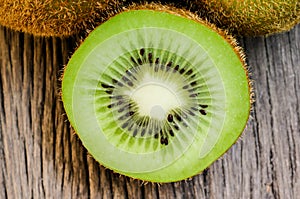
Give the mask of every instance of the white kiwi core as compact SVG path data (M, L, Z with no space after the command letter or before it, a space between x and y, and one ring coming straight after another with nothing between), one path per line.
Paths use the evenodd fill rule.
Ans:
M154 119L163 120L166 118L166 114L172 109L181 105L180 101L174 92L174 91L170 90L166 85L160 83L154 82L149 82L151 83L147 83L143 84L133 91L131 98L137 103L139 110L140 115L145 116L149 116Z

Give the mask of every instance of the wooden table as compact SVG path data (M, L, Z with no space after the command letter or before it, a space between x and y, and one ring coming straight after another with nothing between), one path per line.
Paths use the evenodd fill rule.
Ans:
M17 33L2 27L0 29L0 186L0 198L130 198L228 198L232 199L247 198L300 198L300 50L300 24L294 29L289 32L268 37L248 38L241 38L240 42L245 49L253 78L256 92L256 101L250 121L241 139L222 157L201 174L186 181L159 185L132 180L103 168L89 156L76 135L72 131L65 115L60 97L60 77L64 66L76 46L78 39L74 38L61 39L57 38L41 38L21 33Z

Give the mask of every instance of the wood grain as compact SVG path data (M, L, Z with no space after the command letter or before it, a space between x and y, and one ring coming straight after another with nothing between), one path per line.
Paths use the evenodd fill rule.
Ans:
M299 198L300 194L300 56L300 24L289 32L268 37L248 38L240 38L241 44L245 49L254 81L254 86L256 93L256 102L253 108L252 117L241 139L221 158L202 173L186 181L159 185L150 183L146 184L115 174L99 165L87 153L81 143L71 130L63 109L62 103L59 96L61 71L75 48L78 41L76 37L67 39L34 37L26 34L14 32L5 28L0 27L0 185L0 198L137 198L151 198L158 199L181 198L228 198L232 199L247 198Z

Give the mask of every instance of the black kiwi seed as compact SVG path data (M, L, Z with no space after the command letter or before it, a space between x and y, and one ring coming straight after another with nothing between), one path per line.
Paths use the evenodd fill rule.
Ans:
M192 97L197 97L199 95L195 93L192 94L190 94L189 97L194 98Z
M156 58L155 63L155 64L159 64L159 58Z
M133 133L133 136L134 138L137 134L138 130L136 128Z
M207 115L206 111L204 109L200 109L199 112L203 115Z
M129 113L128 111L129 116L135 115L134 114L135 112L134 111L130 111Z
M164 142L164 137L161 137L160 140L160 142L163 146Z
M146 131L145 129L142 129L141 136L144 136Z
M197 85L197 81L194 81L189 84L192 86L196 86Z
M120 113L124 111L125 109L125 107L123 107L119 109L118 112Z
M161 137L160 142L162 145L168 145L168 138L166 137L167 138Z
M175 125L174 124L174 128L177 130L179 130L179 126Z
M194 74L189 77L192 78L193 78L197 75L195 74Z
M186 85L181 88L186 89L189 87L189 86L190 85Z
M130 131L131 131L134 125L132 123L131 126L127 129Z
M153 58L152 53L148 53L148 60L150 64L150 66L153 62Z
M140 58L137 59L140 66L141 65L143 64L141 59Z
M113 90L106 90L105 92L108 94L112 94L113 92Z
M121 78L125 81L131 81L125 76L124 76Z
M180 65L176 65L173 70L173 72L174 74L177 70L178 72L179 66Z
M182 118L179 116L181 115L175 114L175 116L178 121L182 121Z
M168 145L168 140L167 136L164 140L164 144L167 145Z
M128 81L127 84L128 86L132 87L134 84L130 81Z
M131 61L136 65L137 65L137 63L133 57L130 57Z
M154 136L155 139L158 139L159 135L157 132Z
M168 122L173 122L173 115L172 114L168 114L167 118Z
M137 124L139 127L144 127L144 124L143 119L145 118L140 117L139 119L138 117Z
M197 111L199 110L195 107L191 107L192 110Z
M187 71L186 74L187 75L191 75L193 72L193 70L191 69Z
M178 72L181 74L183 74L185 71L185 69L183 68Z
M141 50L140 48L140 55L143 56L144 56L145 50L143 47Z
M102 83L101 82L101 86L104 88L116 88L113 86L109 85Z
M169 62L166 66L166 71L168 72L171 68L172 62Z
M124 129L128 126L128 122L125 122L122 126L123 130Z
M113 107L113 104L111 104L106 107L111 108Z
M200 104L199 106L202 108L207 108L208 106L209 105L204 105Z
M171 130L169 130L169 134L173 137L174 136L174 132Z
M131 112L127 112L126 115L128 117L132 116L131 114L130 116Z

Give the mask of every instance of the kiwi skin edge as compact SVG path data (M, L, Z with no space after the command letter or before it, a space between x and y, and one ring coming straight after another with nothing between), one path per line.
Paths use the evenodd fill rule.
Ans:
M261 0L257 1L253 0L242 1L236 0L185 0L184 3L194 11L202 17L206 17L211 23L215 23L219 27L226 29L231 33L243 36L260 36L273 34L288 31L300 22L300 5L299 0Z
M159 4L145 4L141 5L135 5L131 6L126 9L123 10L125 11L140 10L153 10L161 12L166 12L187 18L195 21L209 27L213 29L215 27L205 24L207 23L203 21L194 15L186 11L180 9L176 9L172 7L168 6L164 6ZM232 38L234 37L229 36L224 32L216 28L213 30L218 30L219 34L229 42L234 52L232 52L233 56L235 54L237 55L235 59L241 61L239 65L244 67L240 70L245 72L246 77L248 76L247 69L245 61L245 58L241 48L237 46L236 41ZM162 179L168 181L156 181L146 177L145 176L151 174L147 174L135 175L130 173L126 173L120 172L121 173L125 175L129 176L133 178L140 179L147 181L153 181L162 183L163 182L168 182L175 181L179 180L175 178L166 179ZM227 149L229 142L227 144L223 145L219 142L218 143L219 149L217 149L218 153L217 152L218 156L214 156L214 160L211 160L210 164L222 155L226 151L225 148ZM248 92L250 96L252 92L252 89L250 81L248 81L248 89L248 90L244 92ZM198 173L194 172L188 176L187 177L187 178L197 174L200 172L200 169L197 169ZM238 131L235 135L235 136L239 136L242 132ZM247 113L248 117L250 110L249 110L248 109L244 112L246 117L246 112L247 111L249 111L248 114ZM68 65L65 69L66 72L68 68ZM247 106L248 108L248 104L252 104L248 101ZM230 145L234 144L234 141L233 144L230 140ZM247 88L247 85L244 84L245 88ZM246 84L247 81L245 77L245 79L244 78ZM244 116L243 123L246 118ZM66 76L63 78L65 79L68 77ZM115 172L119 173L116 169ZM220 151L221 149L222 153L221 155ZM106 167L110 165L105 165ZM201 169L204 166L202 165ZM78 56L77 59L79 58ZM63 98L64 100L64 95ZM195 166L194 169L196 168Z
M93 29L95 25L102 23L107 17L111 13L120 8L123 0L90 0L86 1L78 0L65 1L61 0L21 0L17 1L13 0L1 0L0 5L0 25L8 27L14 30L29 33L38 36L50 36L63 37L79 33L79 32Z

